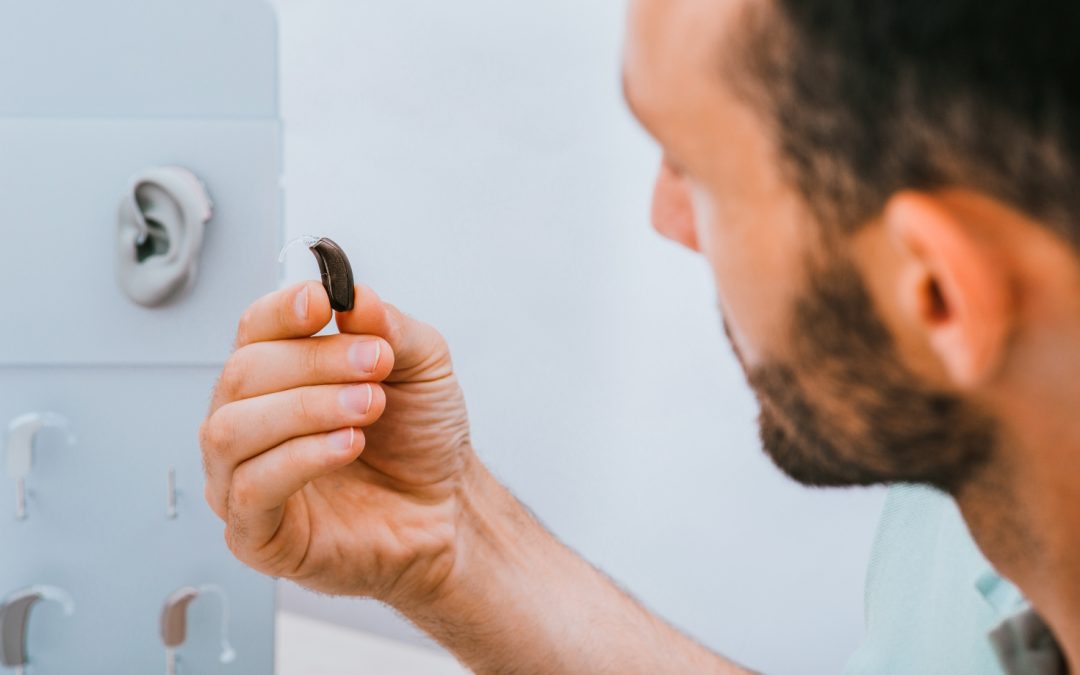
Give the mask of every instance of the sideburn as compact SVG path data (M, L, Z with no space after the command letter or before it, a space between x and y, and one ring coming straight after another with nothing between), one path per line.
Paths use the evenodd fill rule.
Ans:
M764 449L778 466L796 481L813 486L865 485L902 482L926 483L955 494L995 452L995 421L956 395L929 387L903 365L891 334L877 313L857 267L843 254L835 252L807 264L808 291L795 302L789 337L795 356L790 362L766 363L747 374L761 405L759 424Z

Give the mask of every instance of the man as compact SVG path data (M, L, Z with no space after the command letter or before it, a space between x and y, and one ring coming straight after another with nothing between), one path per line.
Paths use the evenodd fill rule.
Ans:
M624 75L629 105L665 151L654 196L653 221L659 232L709 259L729 336L760 402L763 446L781 469L810 486L919 483L932 488L898 488L890 498L870 580L868 642L850 665L853 671L967 672L992 670L991 643L1010 672L1064 672L1080 663L1080 385L1080 189L1080 52L1070 46L1080 22L1080 6L1062 1L1031 5L1008 0L638 0L631 9ZM440 334L358 286L355 310L336 316L341 335L313 337L332 316L320 286L309 283L263 297L246 312L202 432L209 504L225 520L228 546L245 564L324 593L374 596L396 607L478 672L676 673L745 671L668 627L547 533L476 459L462 397ZM964 575L980 572L971 582L1008 619L987 639L989 612L975 617ZM1021 589L1032 609L967 544L955 507L989 562Z

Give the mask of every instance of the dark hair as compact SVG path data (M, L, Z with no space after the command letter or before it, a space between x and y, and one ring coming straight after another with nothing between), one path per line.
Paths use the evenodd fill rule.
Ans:
M749 6L740 42L740 88L769 112L788 179L800 190L818 219L850 230L880 211L888 197L898 190L961 186L987 193L1040 220L1077 245L1080 238L1080 1L1070 0L769 0Z

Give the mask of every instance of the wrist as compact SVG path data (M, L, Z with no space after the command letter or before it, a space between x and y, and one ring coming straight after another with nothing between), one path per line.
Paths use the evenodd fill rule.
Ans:
M534 572L529 569L531 563L550 558L539 551L550 537L528 511L474 456L462 476L459 490L453 550L448 568L432 592L398 609L423 628L433 632L430 626L471 626L475 628L493 614L494 607L509 600L509 596L524 589Z
M435 600L451 606L458 602L470 602L482 587L486 587L500 577L517 573L521 562L527 558L524 551L542 530L528 511L479 461L475 461L465 475L460 502L454 566Z
M400 610L477 673L528 672L623 672L627 673L744 672L721 659L655 617L581 558L558 542L477 460L474 468L462 473L453 564L436 590L423 601Z

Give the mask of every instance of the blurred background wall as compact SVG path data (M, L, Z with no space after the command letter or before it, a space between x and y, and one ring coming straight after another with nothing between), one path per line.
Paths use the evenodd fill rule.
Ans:
M656 611L715 650L769 673L837 673L861 636L864 568L881 497L880 491L810 491L789 482L762 455L755 432L755 405L722 335L709 273L703 261L658 237L648 226L648 204L658 151L625 111L618 82L624 3L618 0L519 2L503 0L276 0L281 23L287 237L308 233L332 236L350 252L358 278L403 309L441 328L450 343L470 407L476 447L485 461L555 533ZM369 601L318 597L286 583L279 589L282 608L414 642L424 639L389 611ZM314 276L314 260L290 256L287 281Z

